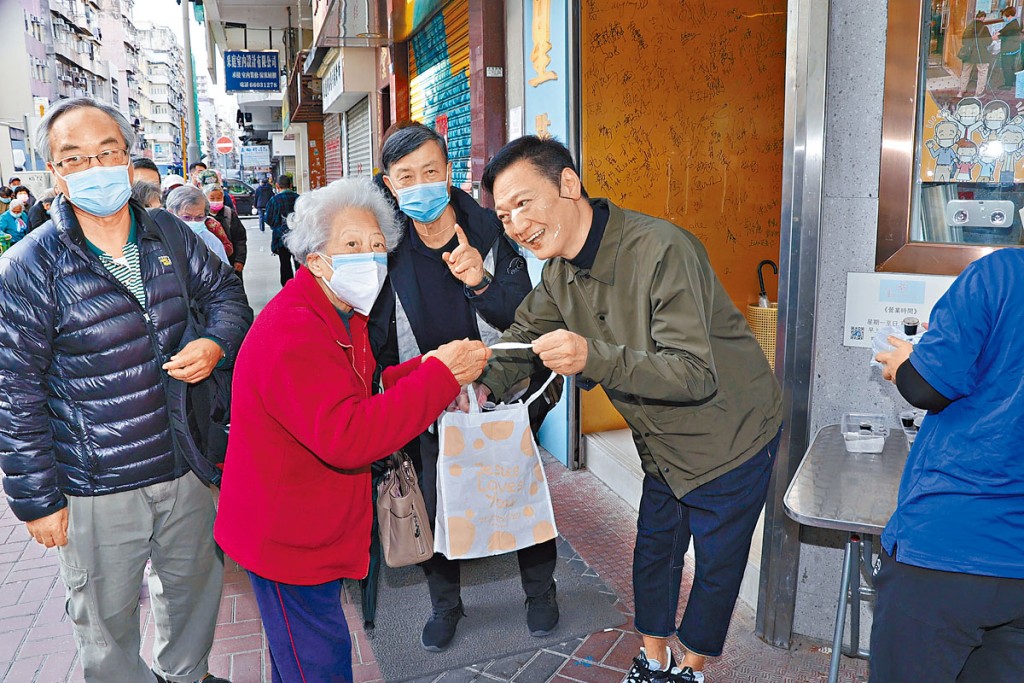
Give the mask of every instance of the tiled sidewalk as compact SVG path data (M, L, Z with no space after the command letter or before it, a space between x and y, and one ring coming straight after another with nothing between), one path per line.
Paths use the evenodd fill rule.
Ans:
M30 541L22 523L17 521L4 502L0 502L0 681L7 683L51 683L82 680L70 627L64 612L63 586L59 580L56 554ZM633 601L630 577L636 514L587 471L571 472L556 464L546 466L560 530L583 559L618 593L623 611L632 614ZM628 623L621 628L603 632L556 647L510 657L424 680L450 682L479 681L619 683L641 644ZM707 670L709 683L739 683L756 680L777 683L825 683L829 656L811 644L799 643L791 652L772 648L753 636L754 614L742 604L735 612L724 656L712 661ZM230 677L234 683L259 683L270 680L266 646L246 574L229 562L210 668L216 674ZM344 607L353 630L353 659L356 683L383 681L372 651L362 631L358 607L347 603ZM846 683L861 683L867 679L865 662L844 659L840 680ZM141 616L144 626L143 652L147 660L153 643L147 596L143 595ZM684 596L692 576L689 570L684 578Z

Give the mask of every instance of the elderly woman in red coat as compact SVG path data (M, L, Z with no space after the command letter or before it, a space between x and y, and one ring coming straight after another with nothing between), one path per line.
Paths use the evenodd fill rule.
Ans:
M364 578L368 568L372 516L370 463L395 452L426 429L483 369L490 352L480 341L456 341L384 372L385 392L371 395L375 361L369 349L366 317L386 277L386 251L396 245L400 233L390 204L368 181L344 179L300 197L288 222L287 247L305 266L261 312L241 347L235 364L230 438L214 535L225 552L249 572L270 646L274 681L348 681L352 679L349 630L341 607L341 578Z

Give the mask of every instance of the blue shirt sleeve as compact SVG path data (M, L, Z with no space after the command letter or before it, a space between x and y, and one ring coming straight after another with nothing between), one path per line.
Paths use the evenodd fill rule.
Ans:
M988 259L982 259L968 267L954 282L932 310L927 331L911 353L910 360L916 370L929 384L945 397L953 401L968 395L975 390L979 374L978 362L985 345L989 342L992 322L990 297L995 288L986 285L991 276Z

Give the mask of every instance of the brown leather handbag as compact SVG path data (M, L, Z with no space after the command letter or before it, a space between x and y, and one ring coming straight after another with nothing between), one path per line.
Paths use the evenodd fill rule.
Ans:
M401 567L421 563L431 558L434 552L434 540L423 496L420 490L412 461L403 451L390 456L390 465L378 487L377 510L381 545L385 563L391 567Z

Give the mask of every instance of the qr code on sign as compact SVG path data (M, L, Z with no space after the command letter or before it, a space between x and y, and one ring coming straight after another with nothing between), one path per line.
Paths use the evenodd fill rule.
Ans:
M864 339L864 326L851 326L850 330L850 334L851 340L860 341Z

